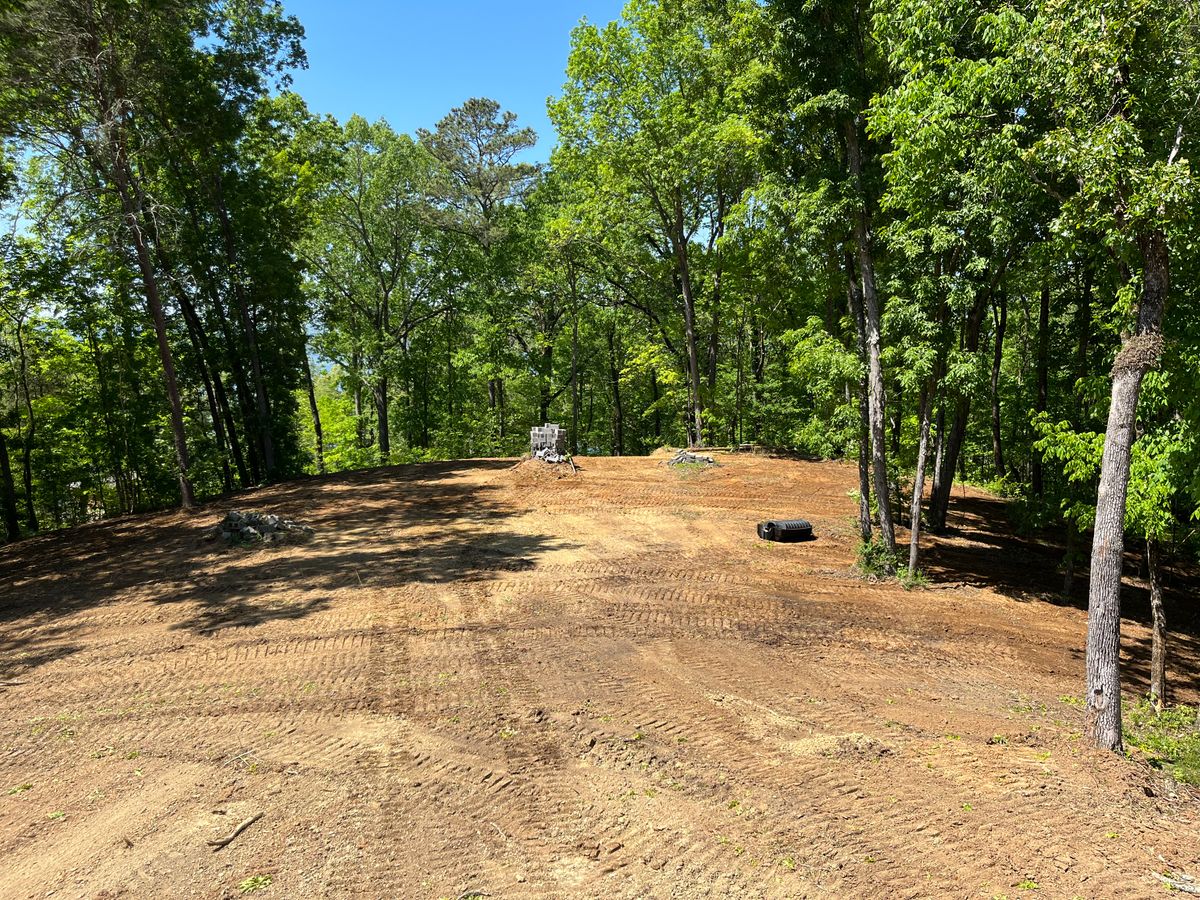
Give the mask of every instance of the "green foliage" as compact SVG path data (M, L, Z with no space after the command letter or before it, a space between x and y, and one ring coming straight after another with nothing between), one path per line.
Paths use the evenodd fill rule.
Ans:
M856 567L858 572L865 577L892 577L900 570L903 562L899 553L890 550L882 540L876 538L869 542L860 542L857 549L857 560Z
M258 874L249 877L240 882L238 886L239 890L242 894L250 894L255 893L270 887L273 883L273 876L265 874Z
M1194 785L1200 785L1200 724L1195 707L1183 706L1169 707L1159 712L1149 701L1143 700L1131 709L1126 708L1124 720L1126 745L1143 752L1152 764L1167 771L1175 780Z
M288 72L304 62L301 25L272 3L85 3L30 0L0 14L0 44L15 51L0 64L1 192L21 218L0 243L0 439L12 471L0 484L6 531L22 534L175 503L180 496L164 366L119 188L135 186L153 205L140 219L164 308L193 486L202 498L298 474L403 462L524 453L529 426L549 420L568 424L574 452L633 454L665 445L758 443L824 458L856 458L862 444L866 333L851 298L862 292L864 243L878 284L888 480L902 500L911 491L922 425L940 442L942 484L963 476L1013 499L1013 516L1026 530L1092 524L1112 368L1143 280L1139 242L1160 231L1170 243L1173 282L1163 367L1144 380L1129 488L1127 531L1191 554L1200 484L1198 264L1190 116L1200 79L1195 23L1179 4L1041 0L1021 7L898 0L869 7L793 0L632 0L618 22L581 24L570 37L565 83L549 109L561 142L546 165L529 163L537 136L495 101L472 97L411 137L378 120L317 118L289 88ZM80 64L79 42L98 29L112 41L99 74ZM883 575L899 568L878 546L863 550L863 571ZM119 155L101 136L123 140L127 172L110 165ZM94 82L125 92L114 108ZM863 165L850 165L851 136Z

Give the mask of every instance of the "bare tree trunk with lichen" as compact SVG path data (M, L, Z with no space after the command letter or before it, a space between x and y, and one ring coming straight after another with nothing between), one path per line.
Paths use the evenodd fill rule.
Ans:
M1169 290L1169 253L1164 232L1157 230L1141 236L1138 241L1144 266L1142 291L1134 334L1126 338L1112 370L1111 402L1102 461L1096 512L1091 567L1086 664L1086 710L1085 733L1097 747L1117 751L1123 747L1121 703L1120 656L1121 621L1120 600L1124 546L1124 519L1140 388L1145 375L1158 365L1163 347L1162 327Z

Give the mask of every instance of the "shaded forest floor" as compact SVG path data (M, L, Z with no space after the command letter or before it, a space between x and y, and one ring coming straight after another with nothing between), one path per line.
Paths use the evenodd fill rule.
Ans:
M1200 802L1144 764L1084 750L1078 731L1085 613L1056 597L1060 551L1009 534L999 500L956 490L952 528L928 556L935 588L915 593L854 578L853 467L728 455L719 470L675 473L651 459L583 459L579 476L559 479L502 460L376 470L281 485L183 514L130 518L36 539L0 552L0 824L0 897L233 897L256 875L265 897L458 897L472 890L495 897L1018 897L1144 897L1161 891L1152 871L1200 872ZM311 543L270 548L227 548L203 535L230 508L270 511L316 527ZM1182 702L1200 700L1200 644L1188 584L1174 584L1167 598L1176 640L1172 671ZM1143 691L1148 653L1144 584L1128 582L1126 640L1130 692ZM779 516L810 518L820 539L795 546L758 542L754 522ZM263 816L219 853L206 845L257 812Z

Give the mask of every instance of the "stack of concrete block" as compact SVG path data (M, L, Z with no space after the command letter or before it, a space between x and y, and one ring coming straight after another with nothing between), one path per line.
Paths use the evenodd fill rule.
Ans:
M567 448L567 433L565 429L556 424L547 423L543 426L531 428L531 453L536 456L541 450L558 455L565 455Z

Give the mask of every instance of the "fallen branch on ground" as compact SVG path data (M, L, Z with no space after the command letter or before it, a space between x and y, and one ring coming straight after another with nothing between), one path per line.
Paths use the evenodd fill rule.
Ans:
M245 830L261 818L263 813L259 812L250 817L237 825L229 835L218 840L210 840L206 843L216 852L227 846L231 843Z
M1151 873L1166 885L1173 889L1187 894L1196 895L1200 895L1200 887L1192 877L1185 875L1166 876L1158 872Z

